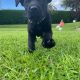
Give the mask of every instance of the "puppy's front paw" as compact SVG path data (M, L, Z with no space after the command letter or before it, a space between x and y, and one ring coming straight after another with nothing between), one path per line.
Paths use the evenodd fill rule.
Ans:
M56 45L54 40L53 39L49 39L51 40L45 41L42 42L42 46L45 48L51 48L55 46Z

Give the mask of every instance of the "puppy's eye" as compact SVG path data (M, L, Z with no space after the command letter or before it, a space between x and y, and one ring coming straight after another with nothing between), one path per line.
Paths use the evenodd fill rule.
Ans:
M26 0L26 2L30 2L32 0Z
M24 0L24 4L27 5L28 5L31 0Z

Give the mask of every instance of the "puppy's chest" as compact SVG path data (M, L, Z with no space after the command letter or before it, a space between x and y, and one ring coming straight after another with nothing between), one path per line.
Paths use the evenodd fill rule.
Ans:
M43 26L36 26L34 31L37 36L43 35L42 34L44 31Z

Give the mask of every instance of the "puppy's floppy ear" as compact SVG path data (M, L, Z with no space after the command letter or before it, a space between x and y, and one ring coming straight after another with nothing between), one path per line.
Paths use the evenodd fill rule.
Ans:
M47 0L49 4L52 0Z
M25 0L15 0L16 4L16 8L20 2L23 7L24 1Z

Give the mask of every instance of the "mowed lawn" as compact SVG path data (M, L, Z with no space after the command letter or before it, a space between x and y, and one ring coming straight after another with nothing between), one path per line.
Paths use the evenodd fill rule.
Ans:
M28 41L27 42L28 36L26 23L25 25L0 25L0 80L80 80L80 22L76 23L69 23L65 24L65 25L62 31L58 31L55 27L56 27L56 25L52 25L53 33L53 38L54 38L56 42L56 46L54 48L50 49L46 49L41 46L41 39L39 38L37 38L36 47L36 51L32 54L31 55L28 51L28 45L27 47Z

